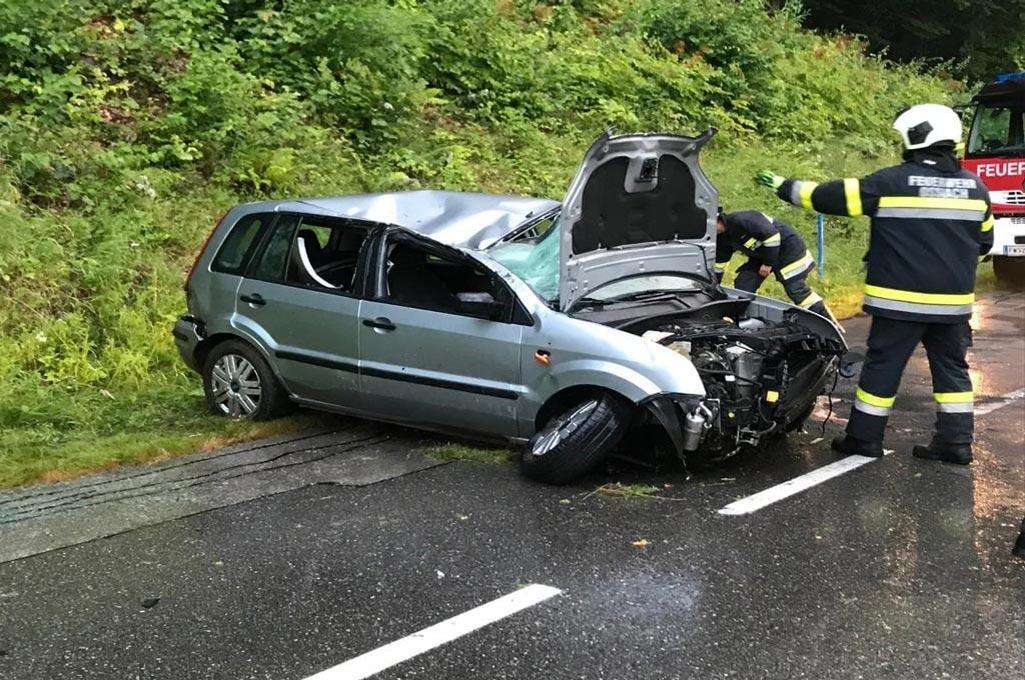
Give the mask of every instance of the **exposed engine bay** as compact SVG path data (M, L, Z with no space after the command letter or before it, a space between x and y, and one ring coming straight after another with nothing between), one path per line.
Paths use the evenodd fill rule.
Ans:
M816 332L803 323L797 311L762 316L743 314L748 301L724 300L694 310L688 314L650 319L630 324L624 329L670 348L690 360L702 379L707 394L700 403L676 404L682 411L682 441L678 445L688 462L711 463L730 457L743 447L756 445L768 438L798 429L810 415L820 394L831 389L847 346L841 341Z

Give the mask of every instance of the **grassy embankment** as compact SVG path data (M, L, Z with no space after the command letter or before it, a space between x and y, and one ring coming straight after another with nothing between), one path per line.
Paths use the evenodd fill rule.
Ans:
M16 0L0 6L0 487L63 478L101 467L144 461L297 427L317 416L306 415L270 424L230 423L205 414L198 379L178 362L168 329L182 309L181 277L217 216L234 203L259 198L432 187L560 197L586 144L603 129L697 132L711 124L722 130L703 160L729 209L756 208L787 218L811 238L814 218L786 207L754 185L750 177L761 167L810 178L858 175L895 158L888 120L905 103L956 97L959 84L865 56L856 40L804 32L790 10L769 14L755 0L583 0L569 4L500 0L432 0L428 2L293 0L287 3L217 0ZM839 313L854 312L866 224L860 220L830 220L826 281L816 283Z

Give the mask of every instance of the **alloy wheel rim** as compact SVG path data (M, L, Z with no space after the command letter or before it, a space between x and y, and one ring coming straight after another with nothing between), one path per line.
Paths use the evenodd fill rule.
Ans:
M549 452L573 432L580 427L598 405L598 400L590 400L580 405L566 416L558 419L551 428L542 435L535 444L532 450L533 455L541 456Z
M219 411L226 415L236 418L242 418L252 415L258 407L263 392L259 376L253 364L244 357L236 354L225 354L215 362L211 375L211 389L214 403Z

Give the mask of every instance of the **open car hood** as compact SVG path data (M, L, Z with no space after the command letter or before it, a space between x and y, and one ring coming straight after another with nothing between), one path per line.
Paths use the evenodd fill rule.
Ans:
M590 146L563 200L559 269L559 307L564 311L592 291L608 283L640 274L687 273L714 282L715 226L719 194L697 163L700 150L716 132L712 128L695 138L663 134L602 135Z

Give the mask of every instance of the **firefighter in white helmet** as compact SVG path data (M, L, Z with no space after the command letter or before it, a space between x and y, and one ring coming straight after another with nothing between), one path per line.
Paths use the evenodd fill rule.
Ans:
M926 347L932 376L937 413L935 433L929 446L914 446L913 456L967 465L972 459L973 427L973 392L966 356L972 338L968 322L973 308L976 271L979 256L991 250L993 221L987 189L977 176L961 168L954 151L962 136L961 118L950 108L939 104L921 104L901 111L892 124L904 141L904 162L864 177L818 183L784 178L764 170L757 176L758 182L772 188L781 199L807 209L838 216L871 216L871 229L863 307L872 317L867 353L845 437L834 440L833 448L842 453L881 457L884 432L906 362L920 342Z

